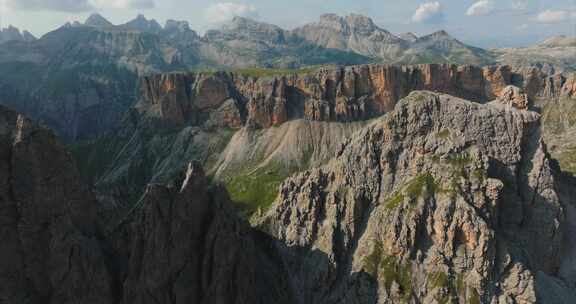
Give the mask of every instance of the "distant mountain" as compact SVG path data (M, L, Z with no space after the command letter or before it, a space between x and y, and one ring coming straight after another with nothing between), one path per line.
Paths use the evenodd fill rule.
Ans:
M122 25L118 26L120 28L126 30L149 32L157 33L162 31L162 27L156 20L152 19L148 20L143 14L139 14L136 18Z
M36 40L36 39L32 34L25 30L21 32L18 28L11 26L7 27L9 28L0 29L0 43L2 43L10 41L15 41L30 42Z
M239 67L252 67L256 66L267 67L292 68L309 65L330 64L352 64L367 63L371 61L368 57L347 50L329 49L323 46L319 46L303 39L274 25L255 21L246 18L236 17L230 23L226 24L219 30L212 30L207 32L203 39L204 44L202 55L210 62L218 66Z
M367 56L378 58L388 61L393 61L405 51L409 46L408 42L375 25L371 18L355 14L343 17L333 14L326 14L321 16L319 21L301 27L294 30L294 34L318 45L333 49L338 49L350 51Z
M493 63L493 59L488 51L467 45L449 35L446 31L440 31L418 38L409 44L410 46L396 62L409 63L451 63L468 64L483 65Z
M84 25L88 26L99 27L109 27L113 26L113 24L99 14L95 13L95 14L90 15L84 23Z
M293 30L296 35L314 43L329 48L347 50L378 59L383 62L396 64L403 63L437 63L486 64L494 62L489 53L481 49L469 46L452 37L443 30L420 38L411 33L403 34L401 38L377 26L370 17L354 14L344 17L333 14L327 14L320 17L318 21Z
M411 32L407 32L399 35L400 38L405 40L409 42L415 42L418 38L418 36Z
M563 35L559 35L559 36L550 37L540 44L538 45L545 47L576 47L576 37L571 37Z
M547 39L541 43L533 46L521 48L508 48L492 50L496 57L498 62L518 67L523 66L534 66L547 69L549 73L553 73L576 70L576 37L562 36L555 36Z

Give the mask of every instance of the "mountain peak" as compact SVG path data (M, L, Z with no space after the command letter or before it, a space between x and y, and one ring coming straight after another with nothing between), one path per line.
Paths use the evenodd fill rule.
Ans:
M230 23L226 24L222 27L222 31L234 35L238 39L243 39L247 38L252 39L267 41L275 43L280 43L284 41L284 30L276 25L266 23L243 17L235 17Z
M170 19L168 20L167 20L164 28L166 29L164 30L174 30L182 32L192 31L191 30L189 23L186 21L179 21Z
M143 31L152 32L158 32L162 30L162 28L158 22L154 19L148 19L142 14L138 14L135 19L132 20L121 26L129 30Z
M233 31L241 31L262 32L275 32L282 31L282 29L275 25L261 22L250 18L235 16L230 23L224 25L223 28L224 30Z
M10 41L23 41L27 42L36 40L36 39L32 34L27 31L22 32L17 28L12 25L10 25L6 28L2 29L0 29L0 43Z
M347 16L346 15L345 19L348 24L352 26L367 27L375 27L375 25L372 19L371 18L364 15L358 14L351 14Z
M453 38L449 33L444 30L439 30L439 31L432 33L430 36L441 38Z
M93 13L88 17L84 23L84 25L95 27L106 27L113 26L113 24L106 19L104 17L97 13Z
M419 37L413 33L411 32L407 32L399 35L400 38L409 42L415 42Z
M418 41L457 41L457 39L453 37L447 32L444 30L440 30L425 36L419 38Z
M571 37L564 35L557 35L559 36L554 36L547 39L541 43L540 42L539 46L550 47L576 47L576 37Z

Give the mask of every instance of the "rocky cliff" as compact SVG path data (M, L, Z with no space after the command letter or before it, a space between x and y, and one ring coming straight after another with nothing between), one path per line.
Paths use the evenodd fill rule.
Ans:
M500 105L480 105L449 96L427 92L415 92L398 104L396 109L347 140L336 158L323 167L302 173L284 182L274 206L260 220L260 227L278 239L279 248L302 248L301 254L287 254L283 257L293 272L291 277L301 289L301 300L305 303L567 303L575 299L573 274L562 273L560 265L573 258L565 249L572 247L567 212L574 205L574 197L561 191L562 179L547 152L539 128L539 115L533 112L505 108Z
M513 69L507 66L495 66L482 68L473 66L435 65L391 66L383 65L365 65L339 68L326 68L308 72L258 76L235 73L178 73L155 75L142 78L142 98L137 108L149 116L173 122L178 125L198 123L201 116L208 117L215 115L219 123L235 128L249 122L265 128L283 123L291 119L304 118L317 121L357 121L376 117L394 108L396 102L415 90L427 90L446 93L479 102L487 102L497 98L511 85L521 88L527 94L524 107L535 106L536 101L574 95L573 75L559 75L550 76L536 68Z

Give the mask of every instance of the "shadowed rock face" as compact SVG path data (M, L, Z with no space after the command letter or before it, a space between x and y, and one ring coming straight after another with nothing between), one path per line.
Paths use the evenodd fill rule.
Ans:
M286 283L281 264L274 262L274 251L266 249L269 238L256 232L229 210L227 196L220 190L211 190L202 170L196 165L190 165L181 179L168 186L150 185L135 210L120 222L110 224L110 220L99 217L103 208L81 184L70 156L47 130L41 129L22 116L8 110L0 109L0 233L3 243L0 253L0 303L260 303L293 303L291 292Z
M210 190L209 182L199 165L191 164L181 180L170 186L154 185L148 186L140 202L141 208L113 233L118 251L122 253L121 266L127 265L122 275L126 279L122 284L122 303L292 303L292 296L281 264L275 264L273 251L265 249L269 240L264 236L260 237L247 223L240 220L229 206L226 193L218 189Z
M336 121L343 122L363 120L379 116L393 109L397 101L415 90L428 90L441 92L480 102L487 102L501 97L511 84L524 89L526 96L507 96L528 107L531 100L574 95L572 76L557 75L552 77L534 68L518 69L502 66L481 68L470 66L438 65L393 66L377 65L367 65L343 68L322 69L315 72L267 77L249 77L233 73L187 74L175 73L144 77L142 81L142 98L137 108L150 116L160 118L178 125L199 124L213 116L221 119L212 119L225 126L237 128L249 122L265 128L281 124L291 119L304 118L317 121Z
M3 242L0 252L0 302L15 303L109 303L113 300L114 290L99 238L97 219L97 201L80 183L78 175L70 156L49 131L39 128L23 116L2 108L0 112L0 139L2 143L0 150L0 232Z

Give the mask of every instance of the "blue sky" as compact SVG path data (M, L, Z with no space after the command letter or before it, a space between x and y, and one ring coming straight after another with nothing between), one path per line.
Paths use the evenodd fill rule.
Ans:
M140 12L163 23L167 19L188 20L193 28L200 32L217 27L222 23L236 15L245 16L291 28L316 20L322 13L336 13L342 15L353 13L360 13L372 17L378 25L395 33L411 31L421 35L443 28L459 39L482 47L523 45L535 43L549 36L559 34L576 35L576 0L393 0L247 0L239 1L225 0L221 1L201 0L0 0L0 6L2 10L2 26L13 25L23 29L27 29L39 36L69 21L84 20L91 12L99 12L114 23L124 23Z

